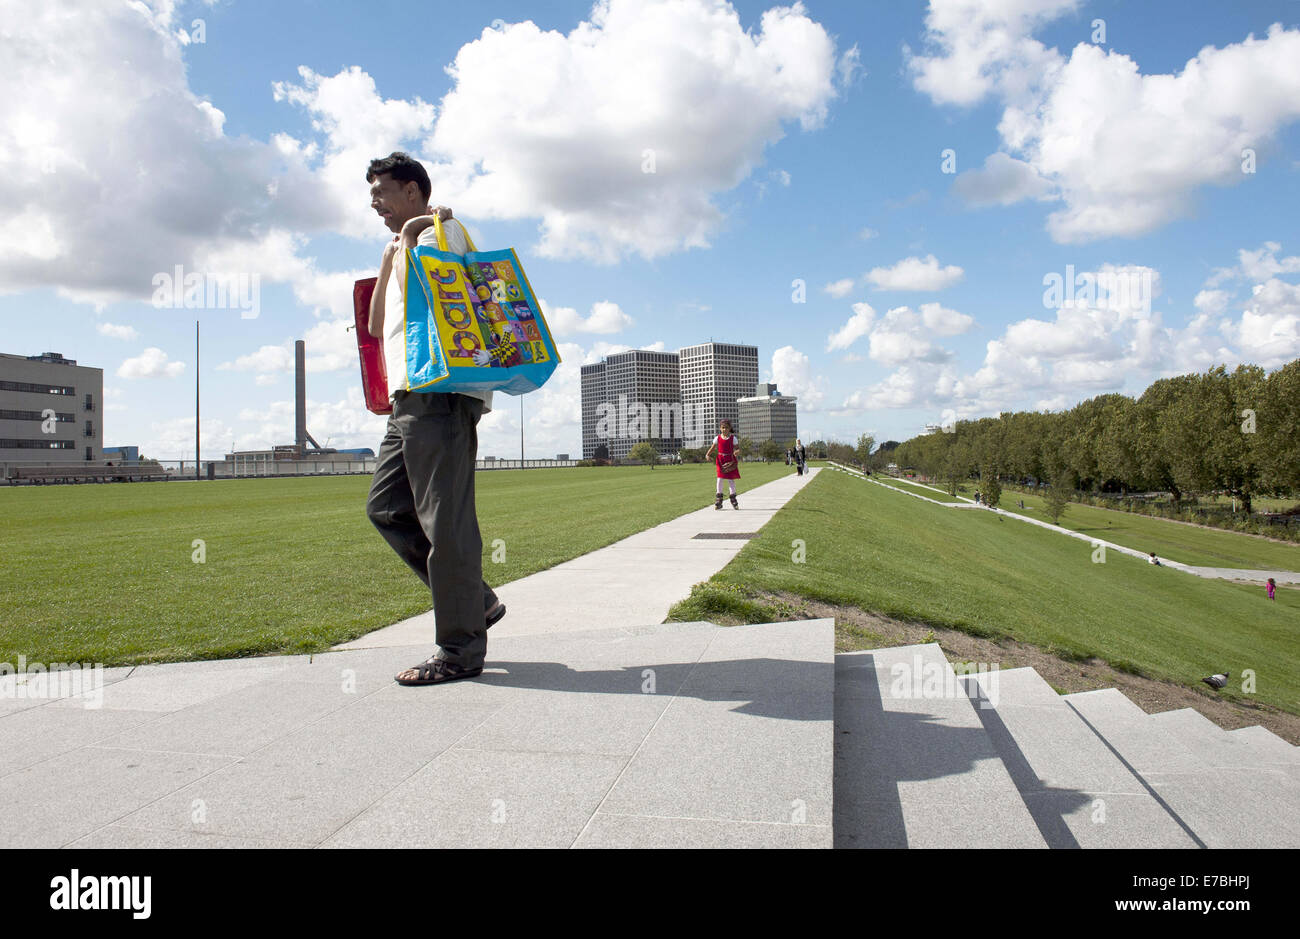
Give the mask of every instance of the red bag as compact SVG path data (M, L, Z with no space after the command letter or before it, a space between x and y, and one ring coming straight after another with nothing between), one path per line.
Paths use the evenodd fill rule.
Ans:
M384 415L392 413L392 406L388 393L388 382L382 340L371 335L369 331L370 301L377 282L377 277L358 279L354 285L354 299L355 327L358 346L363 387L367 409L373 413Z

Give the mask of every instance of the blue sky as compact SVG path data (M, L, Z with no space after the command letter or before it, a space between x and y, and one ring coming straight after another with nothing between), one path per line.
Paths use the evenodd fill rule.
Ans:
M1058 409L1103 392L1137 393L1158 376L1247 361L1274 368L1300 355L1300 247L1293 233L1300 194L1300 6L1292 2L1090 2L1063 0L754 3L711 0L449 4L349 3L158 2L91 6L67 18L34 1L7 43L18 66L4 76L0 245L0 352L57 352L105 370L107 445L134 444L156 459L193 458L194 319L203 321L204 456L292 441L292 339L308 340L309 430L322 445L377 447L385 423L362 408L349 311L351 279L374 270L387 233L368 207L365 162L400 147L427 161L440 199L469 224L481 248L515 246L558 337L565 363L546 387L523 401L528 457L580 452L577 366L624 347L674 349L711 338L758 345L761 377L799 396L802 437L908 439L928 424L1030 408ZM259 276L259 312L157 308L153 278L175 268ZM518 399L501 397L480 428L481 454L513 455L518 449ZM1070 270L1134 291L1083 297L1072 308L1044 304L1044 279Z

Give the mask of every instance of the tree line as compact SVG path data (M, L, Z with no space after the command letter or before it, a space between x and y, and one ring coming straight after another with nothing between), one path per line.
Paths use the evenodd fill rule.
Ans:
M1231 371L1221 364L1201 374L1188 374L1157 380L1135 399L1122 394L1105 394L1081 402L1067 411L1052 413L1025 411L965 422L902 442L893 452L892 462L954 484L976 476L983 480L1001 477L1048 484L1057 489L1099 492L1168 491L1176 503L1189 496L1214 492L1231 493L1249 514L1253 496L1288 496L1300 492L1300 362L1299 358L1270 373L1256 365L1242 365Z

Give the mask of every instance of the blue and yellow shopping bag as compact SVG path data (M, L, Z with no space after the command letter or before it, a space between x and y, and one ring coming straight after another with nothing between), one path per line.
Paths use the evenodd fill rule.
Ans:
M434 217L439 248L419 246L408 252L404 315L407 390L427 392L498 391L519 395L540 388L559 365L559 354L535 296L513 249L479 252L469 240L470 251L463 256L449 252L441 221Z

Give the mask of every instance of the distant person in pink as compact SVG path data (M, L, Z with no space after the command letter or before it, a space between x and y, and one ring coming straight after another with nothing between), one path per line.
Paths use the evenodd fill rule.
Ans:
M1268 599L1275 600L1275 580L1271 577L1267 579L1266 590Z

